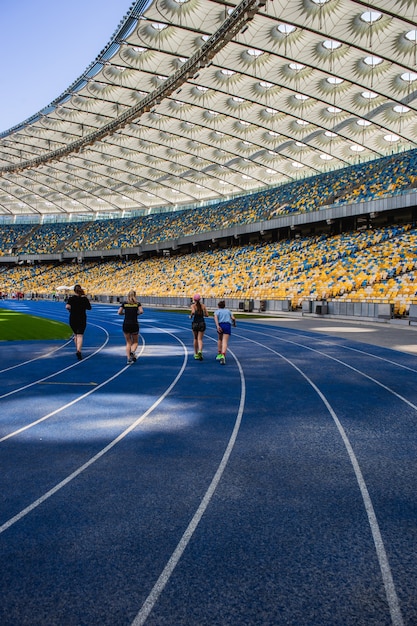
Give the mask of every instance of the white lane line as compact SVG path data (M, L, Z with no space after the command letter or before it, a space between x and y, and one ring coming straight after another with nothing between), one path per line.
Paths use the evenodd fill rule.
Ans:
M13 395L31 387L37 384L41 383L54 377L77 366L79 366L81 362L77 361L71 365L66 367L51 374L43 378L37 380L15 389L0 396L0 400L6 397ZM109 340L109 334L107 330L100 326L94 325L98 328L104 331L106 338L105 342L96 350L92 353L83 359L83 363L84 362L91 358L104 349L107 344Z
M79 402L109 383L115 379L128 369L132 365L127 364L115 374L101 383L95 386L89 391L79 396L70 402L64 405L44 416L12 432L0 438L0 443L1 443L33 427L55 415ZM142 347L139 356L142 354L145 348L145 342L142 338Z
M329 340L327 334L322 336L327 338L324 340L321 335L316 335L312 336L301 333L303 332L296 333L296 331L288 331L282 327L277 327L276 330L282 332L291 336L292 335L296 334L304 339L313 339L316 341L321 339L321 342L333 347L337 347L346 350L358 353L375 359L380 360L406 370L417 373L417 369L397 362L386 357L383 357L364 350L333 341ZM274 335L269 335L266 333L260 333L266 336L278 338ZM253 332L258 332L251 329L247 329ZM379 345L374 347L380 347ZM384 348L388 350L390 348Z
M413 403L403 396L388 386L362 371L339 359L317 349L300 343L272 335L270 335L259 332L262 336L273 338L283 342L291 344L321 355L351 370L374 383L384 389L415 410L417 410L417 405ZM256 343L259 343L241 335L237 335L241 338ZM256 330L251 332L257 332ZM258 345L264 345L263 343Z
M121 441L143 421L149 416L152 412L168 395L180 379L185 369L188 359L187 350L183 342L173 335L179 341L183 348L184 357L182 365L179 372L173 381L162 395L134 422L99 452L47 492L0 526L0 534L22 519L31 512L63 488L101 458ZM133 365L128 365L121 371L125 371L129 367Z
M335 412L324 395L311 379L295 364L283 355L266 345L251 339L239 336L249 342L254 343L279 356L291 366L308 382L318 395L328 410L338 430L347 451L349 459L352 465L361 494L368 519L375 547L390 613L393 626L404 626L404 624L391 570L376 515L367 486L361 471L360 466L348 437ZM351 368L361 374L357 369ZM346 364L340 361L342 365ZM387 389L383 384L382 386Z
M0 370L0 374L7 372L14 369L34 362L38 360L47 358L51 355L60 350L61 350L67 346L72 343L72 338L64 344L51 350L50 351L39 356L19 363Z
M153 609L170 578L193 535L212 498L221 479L229 460L232 451L235 444L240 427L244 408L246 391L244 374L241 366L235 354L231 350L227 351L232 355L238 366L241 382L241 394L239 407L234 427L225 451L217 470L199 506L181 538L178 544L156 582L132 623L131 626L142 626Z

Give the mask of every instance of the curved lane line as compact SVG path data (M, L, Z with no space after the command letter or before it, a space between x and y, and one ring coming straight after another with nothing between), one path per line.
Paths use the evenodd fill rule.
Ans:
M297 365L280 353L262 343L238 335L242 338L256 344L277 355L285 361L297 371L311 386L318 395L328 410L338 430L347 451L349 459L352 465L363 500L374 543L379 564L393 626L404 626L402 615L386 551L375 512L367 486L361 471L360 466L348 437L335 412L328 401L325 396L315 384ZM361 374L357 369L351 368L355 371ZM365 375L368 379L373 380L371 377ZM296 343L291 341L287 343ZM346 364L340 361L342 365ZM380 385L387 389L384 385Z
M294 345L319 354L353 371L374 383L384 389L415 410L417 410L417 406L406 398L381 382L362 371L339 359L314 348L283 338L265 334L257 331L251 331L259 334L276 339L280 341ZM241 335L236 335L243 339L257 343L259 343ZM264 345L263 343L258 345Z
M352 346L348 346L338 342L330 341L327 335L316 334L312 336L311 335L303 334L300 330L297 334L296 330L288 331L282 327L275 327L278 331L290 335L298 334L298 337L314 339L316 340L321 339L324 344L335 347L354 352L380 360L406 370L417 373L417 369L405 365L392 360ZM265 333L266 336L277 337L272 335L268 335ZM261 332L259 331L254 331L248 328L252 332ZM323 340L324 335L328 340ZM371 343L366 345L372 345Z
M38 360L47 358L51 355L69 345L72 341L72 338L62 345L53 349L48 352L37 357L31 359L0 370L0 374L10 371L17 368L34 362Z
M84 399L104 386L111 382L115 379L130 367L129 363L115 374L84 394L79 396L70 402L62 406L50 413L0 438L0 443L1 443L33 427L55 415ZM144 339L143 342L139 357L143 353L145 346Z
M71 365L45 377L32 382L28 384L6 393L0 396L0 400L6 397L13 395L33 386L55 377L56 376L77 366L80 365L80 362L76 362ZM107 344L109 340L109 334L106 329L100 326L95 327L99 328L104 331L106 335L106 339L104 343L96 350L92 353L83 359L84 362L91 358L101 351Z
M105 447L81 466L43 495L0 526L0 534L4 532L31 512L63 488L101 458L121 441L143 421L149 416L152 412L168 395L180 379L185 369L188 359L187 351L183 342L173 335L183 347L184 355L183 363L176 377L163 394L136 420ZM130 365L123 368L124 369L112 378L114 378L127 369Z
M235 354L229 350L237 364L239 370L241 382L241 394L239 406L235 424L225 451L215 474L201 502L194 515L182 536L178 544L141 608L131 624L131 626L142 626L151 612L159 597L163 591L193 535L214 494L228 463L232 451L235 444L242 420L246 393L245 380L243 370Z

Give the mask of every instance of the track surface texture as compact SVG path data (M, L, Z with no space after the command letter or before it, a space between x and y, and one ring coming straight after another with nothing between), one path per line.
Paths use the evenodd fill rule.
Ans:
M5 626L280 626L415 626L417 622L416 496L417 334L410 329L387 329L347 322L241 319L233 330L225 367L216 362L216 334L213 318L208 319L203 362L193 360L190 321L185 313L144 310L137 362L127 366L118 307L93 304L84 340L83 361L76 360L73 341L4 342L0 344L0 470L1 492L0 547L0 625ZM0 306L62 321L69 319L63 303L4 301Z

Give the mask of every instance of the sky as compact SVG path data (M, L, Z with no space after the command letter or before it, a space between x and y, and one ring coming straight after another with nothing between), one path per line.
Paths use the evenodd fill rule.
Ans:
M1 26L0 49L1 68L0 79L0 132L5 131L30 117L49 104L60 95L78 78L105 47L132 5L132 0L15 0L0 0L0 22Z

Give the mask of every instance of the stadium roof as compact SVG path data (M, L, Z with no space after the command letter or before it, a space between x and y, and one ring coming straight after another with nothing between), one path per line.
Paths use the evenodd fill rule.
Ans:
M79 219L86 215L126 215L135 210L152 211L213 201L417 147L417 33L415 0L381 0L372 3L353 0L244 0L240 3L205 0L138 0L122 20L108 45L74 83L48 106L14 128L0 134L0 216L57 215Z

